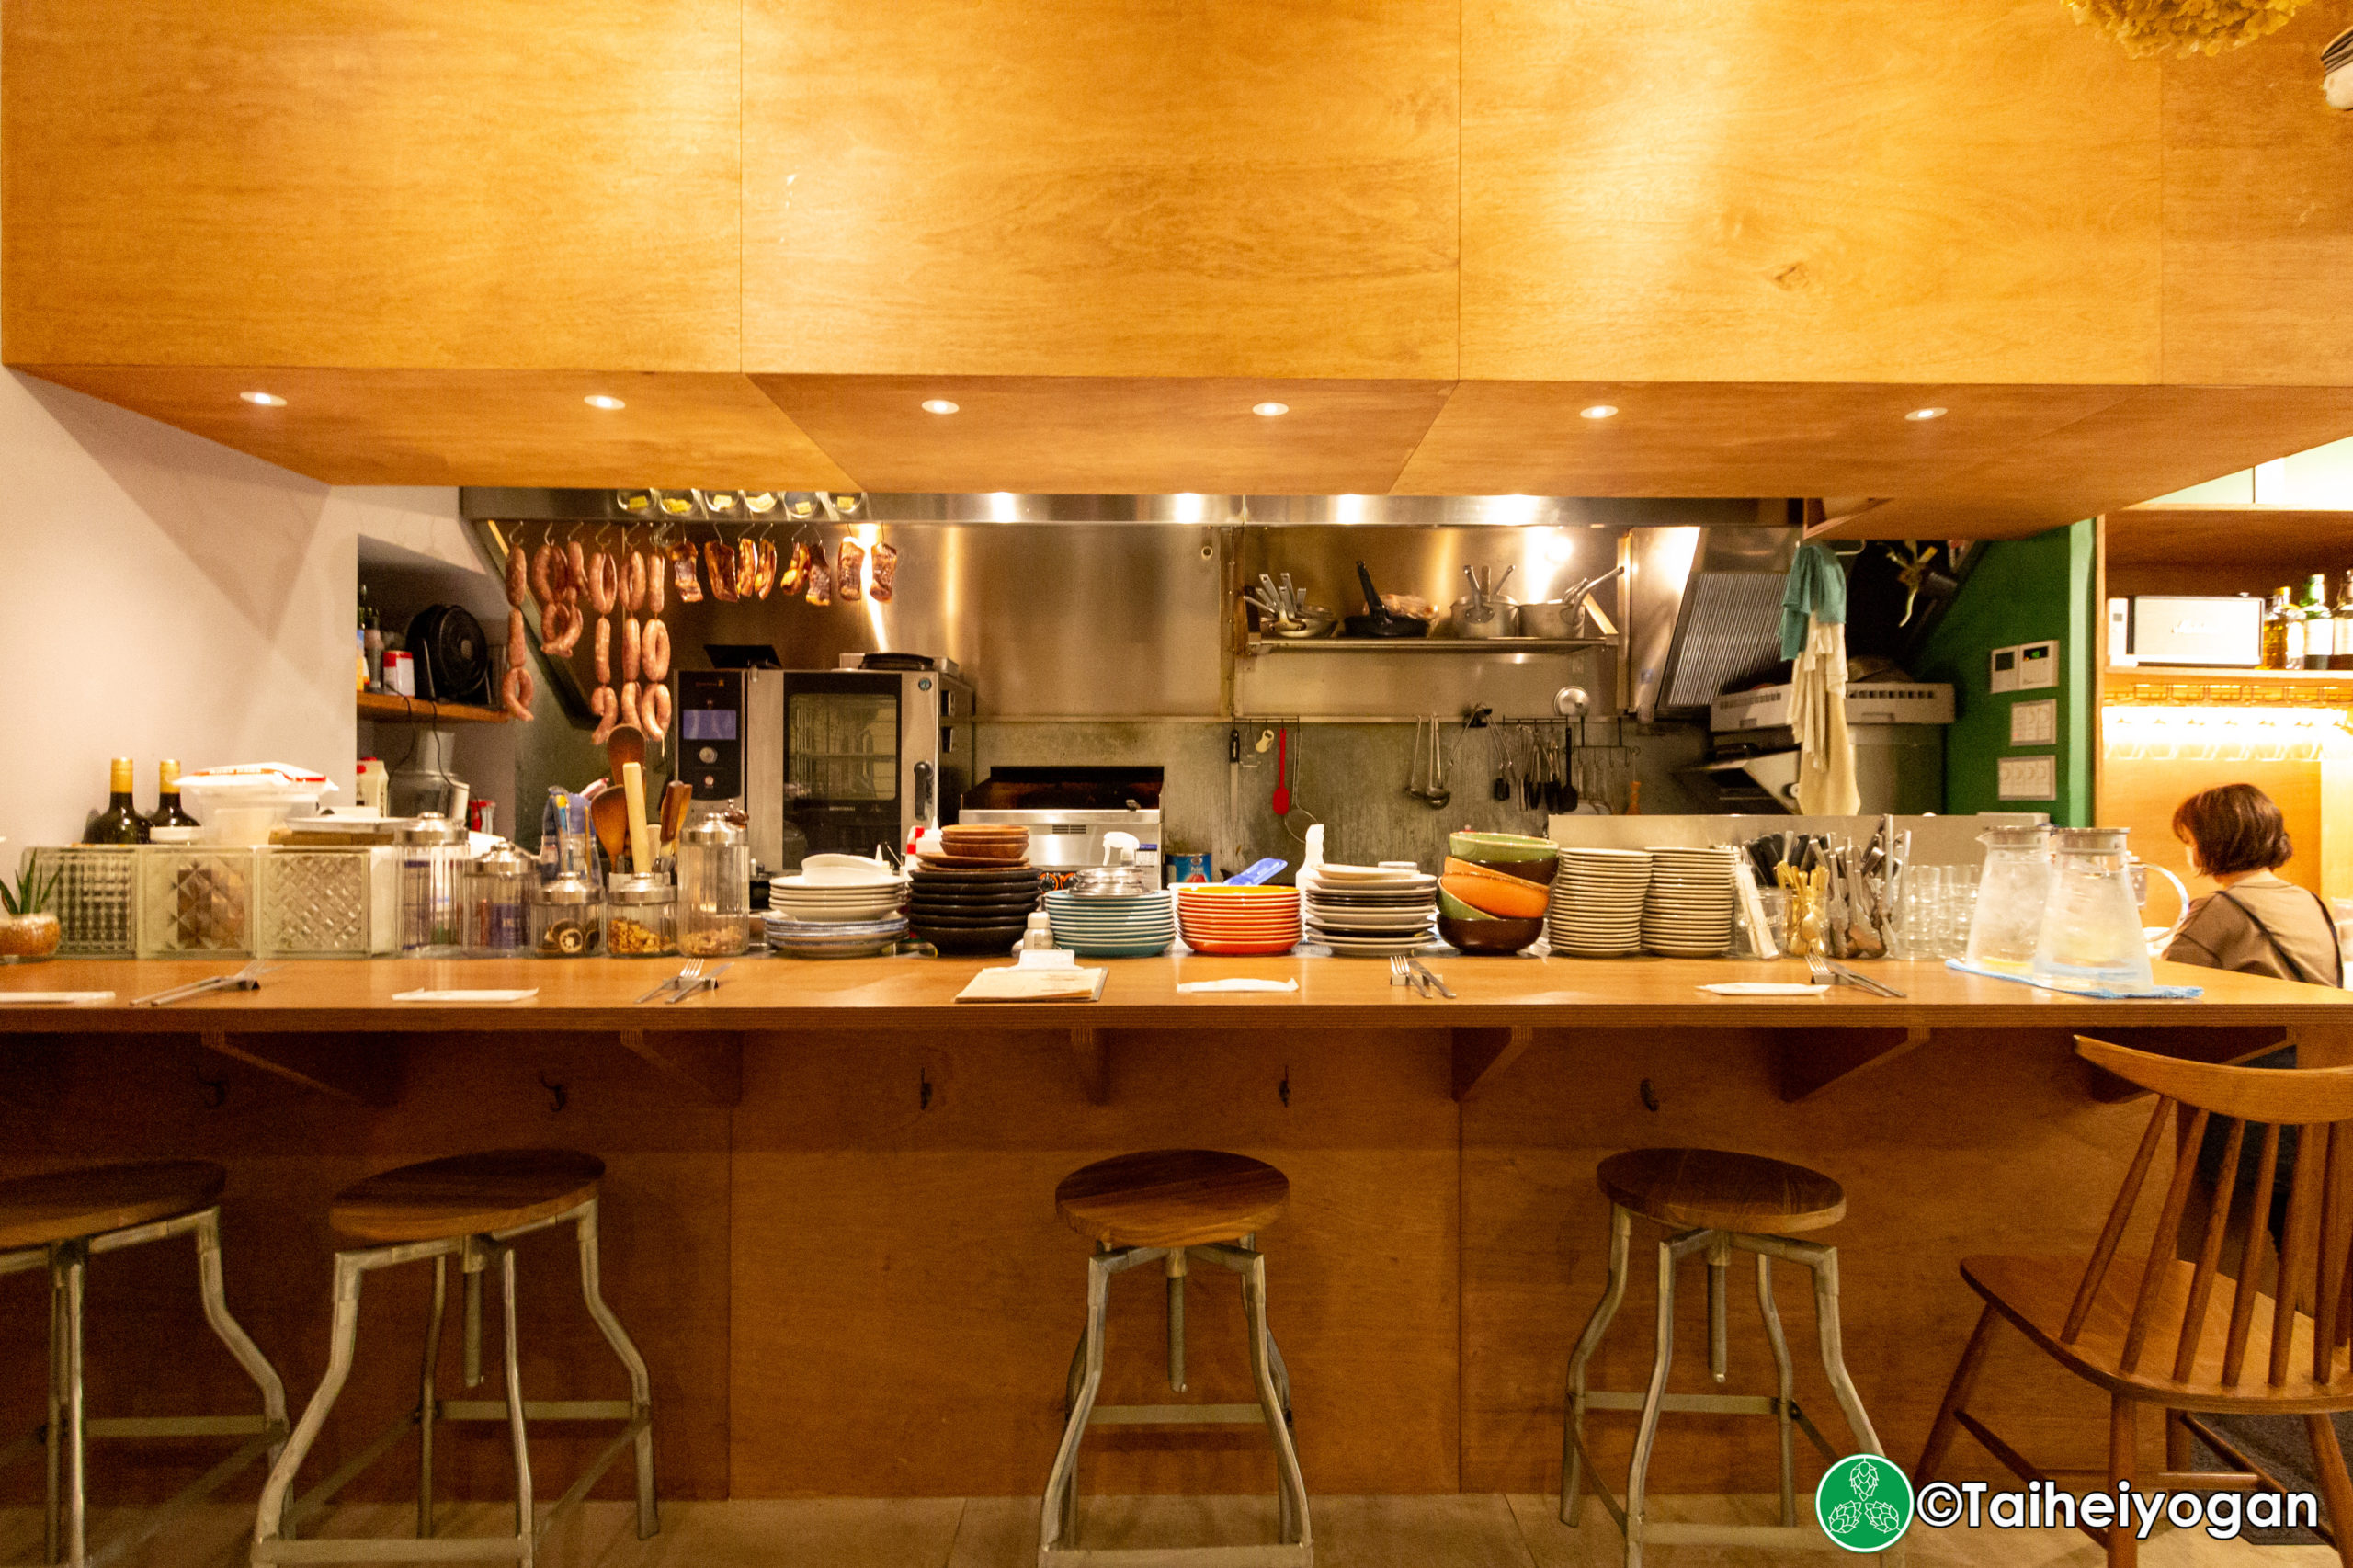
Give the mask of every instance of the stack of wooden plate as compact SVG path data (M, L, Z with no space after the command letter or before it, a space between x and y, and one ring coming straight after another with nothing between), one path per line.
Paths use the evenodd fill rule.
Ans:
M1381 958L1415 952L1434 942L1438 880L1409 863L1367 867L1326 863L1302 872L1299 880L1303 900L1303 925L1307 940L1322 944L1339 956Z
M1188 883L1174 889L1179 929L1188 947L1201 954L1271 956L1288 953L1302 936L1301 901L1298 890L1290 887Z
M1676 957L1710 957L1721 955L1729 949L1735 898L1735 862L1739 851L1733 848L1658 847L1650 851L1653 866L1642 922L1643 945L1649 952Z
M1017 824L954 824L941 828L934 839L926 839L919 854L927 864L953 869L989 869L1006 866L1027 866L1029 843L1029 830Z
M1029 915L1038 909L1040 888L1039 873L1029 867L996 861L979 867L944 865L924 856L911 871L910 928L913 935L947 953L1006 953L1022 937Z
M1560 869L1553 883L1546 932L1554 953L1577 958L1611 958L1631 955L1641 949L1643 913L1653 868L1649 852L1638 849L1570 848L1563 851Z

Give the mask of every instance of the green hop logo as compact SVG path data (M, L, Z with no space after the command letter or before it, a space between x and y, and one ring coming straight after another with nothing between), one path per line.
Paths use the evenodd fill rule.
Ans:
M1818 1521L1835 1545L1856 1553L1877 1553L1894 1544L1905 1532L1913 1517L1914 1505L1911 1484L1900 1468L1880 1455L1859 1454L1847 1457L1831 1466L1816 1488L1815 1506Z

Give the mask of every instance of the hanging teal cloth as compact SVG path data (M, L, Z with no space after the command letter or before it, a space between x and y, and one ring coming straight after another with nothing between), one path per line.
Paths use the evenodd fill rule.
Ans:
M1782 602L1781 656L1792 660L1804 651L1809 629L1809 618L1823 624L1845 624L1847 614L1847 585L1844 571L1833 551L1820 543L1800 546L1786 583Z

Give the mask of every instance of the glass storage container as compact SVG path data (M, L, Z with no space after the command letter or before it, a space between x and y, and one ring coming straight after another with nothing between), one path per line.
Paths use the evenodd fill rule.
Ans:
M529 894L538 877L538 862L510 843L501 842L471 863L466 881L466 933L469 950L483 958L527 956L533 943L529 927Z
M606 910L606 950L610 957L670 956L678 952L675 888L667 874L620 874L608 881Z
M460 957L465 949L463 884L469 858L467 831L438 812L426 812L401 832L401 951L404 956Z
M546 959L586 956L601 949L602 902L596 883L583 873L564 871L530 890L529 928L533 952Z
M193 846L144 846L133 851L139 871L137 953L141 957L202 955L252 957L255 931L255 851L247 848L216 849Z
M681 834L676 853L678 950L688 957L730 956L746 952L749 943L751 856L745 826L716 815L690 826Z
M373 946L370 920L371 890L370 852L368 848L269 848L256 851L258 953L278 956L367 956Z
M34 873L46 883L54 877L57 885L49 907L59 916L63 933L58 956L130 958L135 951L136 852L130 846L76 846L40 847L28 851Z

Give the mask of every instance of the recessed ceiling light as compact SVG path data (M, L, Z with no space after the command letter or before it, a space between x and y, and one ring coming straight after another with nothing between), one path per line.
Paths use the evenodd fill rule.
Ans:
M928 413L941 415L951 415L959 412L960 405L952 401L936 398L924 401L920 406Z
M286 399L266 392L256 391L248 391L239 393L242 400L257 406L267 407L281 407L286 405Z
M1267 417L1281 416L1289 412L1289 405L1279 402L1267 401L1252 405L1252 412L1258 415Z
M1904 417L1908 421L1923 422L1936 419L1944 416L1948 411L1945 407L1932 406L1912 410L1906 413Z
M591 394L583 399L587 405L600 410L610 411L620 410L626 406L622 399L605 394Z
M1615 416L1619 412L1618 406L1603 403L1599 403L1584 408L1580 412L1580 416L1588 420L1601 420Z

